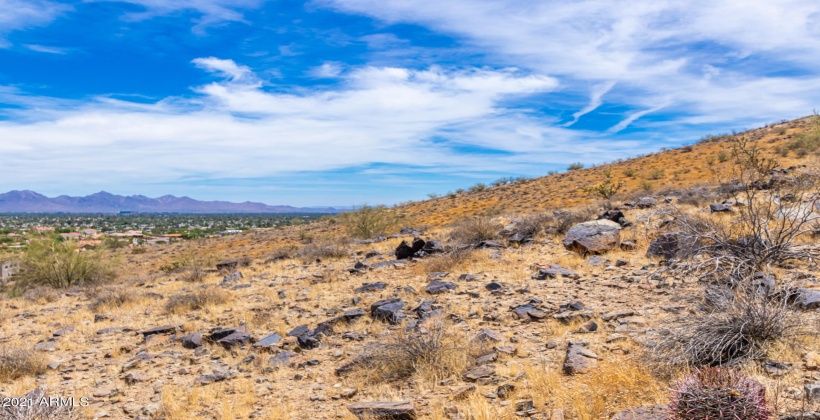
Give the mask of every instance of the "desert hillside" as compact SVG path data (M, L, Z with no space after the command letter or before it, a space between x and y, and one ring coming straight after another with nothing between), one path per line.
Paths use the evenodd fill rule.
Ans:
M620 419L677 419L686 400L700 413L711 413L696 402L720 400L727 410L746 410L746 419L820 419L820 285L818 281L818 155L819 122L813 116L727 136L713 137L686 147L584 169L488 187L367 213L359 212L301 226L248 232L230 237L183 241L168 246L69 253L113 264L116 279L53 289L31 276L5 283L0 304L0 397L42 396L87 398L87 405L73 410L50 408L38 414L0 407L0 418L222 419ZM622 187L608 200L585 189L607 180ZM758 150L754 164L734 153L739 144ZM778 159L777 172L761 171L768 159Z

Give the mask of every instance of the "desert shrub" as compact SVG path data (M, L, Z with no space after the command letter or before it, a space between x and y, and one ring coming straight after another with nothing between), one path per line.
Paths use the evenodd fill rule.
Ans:
M584 164L580 162L574 162L574 163L569 164L567 169L570 171L572 171L579 170L584 168Z
M37 404L44 398L50 398L42 387L39 387L20 398L35 401L33 405L16 406L12 405L0 407L0 418L7 420L77 420L81 418L72 406L56 404Z
M545 213L534 213L518 218L514 225L513 231L521 234L527 238L533 238L539 235L545 231L546 227L550 225L553 217Z
M482 183L477 183L469 188L469 191L472 192L478 192L483 191L487 188L486 184Z
M3 346L0 349L0 382L8 382L26 376L33 376L41 374L45 372L47 363L44 357L32 350L17 347Z
M795 152L800 158L811 152L819 151L820 147L820 114L815 113L811 120L809 128L797 135L795 139L791 141L787 144L787 148Z
M460 374L474 362L475 358L486 352L486 344L476 340L470 340L461 332L457 332L441 318L428 320L424 328L413 331L400 330L380 342L366 346L360 355L349 364L340 368L336 373L361 375L366 382L392 382L418 376L438 381L454 374Z
M654 188L652 183L647 180L642 180L640 184L642 191L647 192L651 191Z
M474 248L469 246L451 246L445 253L429 257L422 260L421 266L426 273L441 272L449 272L460 266L464 265L468 262L471 261L475 254Z
M395 211L383 206L369 206L365 205L356 210L339 215L339 219L347 229L348 234L356 238L367 239L385 235L398 227L402 219Z
M226 303L230 301L232 297L230 293L217 287L208 287L189 293L171 296L168 301L165 308L168 313L182 313L205 308Z
M636 170L632 168L627 168L622 171L623 175L627 177L632 178L636 175Z
M695 370L672 385L672 396L669 406L670 420L709 419L728 419L765 420L770 418L771 413L767 405L765 388L759 383L730 368L706 368Z
M198 265L194 265L185 268L183 272L181 273L179 278L184 281L189 282L201 282L207 277L207 273L204 267Z
M147 252L147 248L142 246L137 246L131 249L131 253L135 255L144 254Z
M275 249L265 261L265 263L273 263L273 262L285 260L293 258L296 254L298 250L298 247L292 245L290 246L285 246Z
M317 260L330 259L339 259L347 257L347 253L344 247L338 244L325 242L321 243L314 243L308 244L300 248L297 253L297 257L306 262Z
M87 294L91 301L90 307L91 311L96 313L106 309L118 307L131 303L137 302L145 297L145 294L141 291L129 286L118 286L111 287L88 289Z
M612 177L611 170L604 170L604 178L601 183L584 187L581 188L587 194L600 197L606 200L608 200L620 191L625 185L622 181L615 181Z
M654 169L650 171L647 179L650 180L659 180L665 177L665 171L662 169Z
M777 299L755 294L741 294L732 300L727 299L714 306L707 312L699 316L688 315L669 320L667 328L657 332L657 340L651 351L655 359L662 365L667 367L690 366L713 366L726 365L763 356L769 347L774 343L803 333L801 321L784 299Z
M723 163L729 160L729 156L730 157L728 152L724 150L720 150L717 154L717 158L718 162Z
M683 205L688 205L696 207L702 207L708 204L720 201L720 195L713 189L705 187L695 187L682 191L678 191L675 193L678 197L677 203Z
M502 227L499 223L492 221L491 217L483 216L478 216L465 219L455 224L450 234L452 241L459 246L477 246L483 241L495 239L497 238Z
M101 253L91 251L79 252L73 243L47 240L31 242L23 258L20 277L22 285L29 286L39 285L57 288L63 288L101 283L109 281L116 277L113 261L105 259Z

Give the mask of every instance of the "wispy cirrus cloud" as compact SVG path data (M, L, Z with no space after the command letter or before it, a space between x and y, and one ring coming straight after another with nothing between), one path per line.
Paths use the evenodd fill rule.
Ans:
M458 37L467 45L483 50L503 61L554 76L566 87L594 84L606 92L613 104L629 108L617 129L625 129L648 109L665 113L667 121L683 115L686 122L711 120L732 124L751 124L770 121L775 116L794 117L808 113L817 105L820 55L820 3L812 0L751 1L716 0L633 2L627 7L620 3L594 0L564 0L545 2L522 2L511 0L452 0L444 3L430 0L398 0L387 2L375 0L315 0L318 4L341 11L371 16L387 23L413 23ZM593 90L589 105L576 112L572 121L601 106L599 91ZM726 110L727 97L745 97L744 110ZM779 94L769 89L754 95L762 87L782 86L787 89ZM787 88L793 81L807 86L801 93ZM785 71L800 76L784 77L777 75Z
M12 44L5 38L12 32L48 24L64 13L70 10L70 6L57 2L45 0L0 0L0 48L8 47Z
M143 12L130 12L123 15L126 20L139 21L162 16L170 16L184 12L192 12L198 15L195 21L194 32L203 34L208 26L230 22L236 22L249 23L244 14L246 10L255 9L263 5L268 0L176 0L172 1L162 0L89 0L91 1L127 3L143 7Z

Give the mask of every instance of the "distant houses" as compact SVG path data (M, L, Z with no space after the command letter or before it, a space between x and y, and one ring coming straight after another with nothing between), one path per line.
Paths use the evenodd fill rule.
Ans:
M77 232L68 232L66 233L61 233L59 234L63 239L68 240L78 240L83 236L81 233Z

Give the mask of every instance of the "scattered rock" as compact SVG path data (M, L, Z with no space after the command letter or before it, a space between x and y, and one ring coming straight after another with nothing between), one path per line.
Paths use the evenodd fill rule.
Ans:
M472 368L462 375L463 379L469 382L474 382L482 378L485 378L491 376L495 373L495 369L490 365L485 364Z
M146 338L149 336L156 334L171 334L176 332L176 326L170 325L165 325L167 326L162 326L151 328L147 330L142 331L141 334Z
M655 199L651 197L643 197L641 198L635 202L634 206L640 209L647 209L652 208L658 205L658 201Z
M191 349L195 349L203 345L202 334L199 332L197 332L192 334L182 337L181 342L184 348Z
M661 257L665 259L670 259L674 258L683 259L692 256L696 251L699 246L699 242L696 237L680 232L669 232L661 235L656 239L651 242L648 248L646 257Z
M550 265L549 268L544 269L540 269L530 277L537 280L544 280L548 278L553 279L557 278L559 276L566 278L575 279L579 279L581 276L577 273L571 270L562 267L558 265Z
M426 287L425 285L424 291L430 294L437 294L446 292L457 288L456 284L451 282L447 282L440 280L432 280Z
M585 254L594 254L603 253L617 248L620 244L620 224L608 220L596 220L577 224L570 228L563 241L563 245L568 249Z
M381 300L371 304L371 315L373 318L382 320L394 324L398 324L405 316L402 310L406 303L397 298L392 299Z
M709 207L710 207L710 211L711 213L724 212L732 212L733 210L731 205L723 204L710 204Z
M374 283L364 283L359 287L354 289L354 292L359 293L364 293L378 291L382 290L386 288L387 284L383 282L378 282Z
M579 344L570 342L567 348L566 356L563 365L563 372L568 375L584 373L597 366L597 362L599 358L595 353L586 348L586 346Z
M416 416L414 405L412 402L361 402L349 406L348 410L360 419L379 419L402 420L414 420Z
M272 333L262 338L254 343L253 346L258 348L269 349L277 345L281 340L281 336L277 333Z

